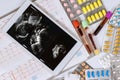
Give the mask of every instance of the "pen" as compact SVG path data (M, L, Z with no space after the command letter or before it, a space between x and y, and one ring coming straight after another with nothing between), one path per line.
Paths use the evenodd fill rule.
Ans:
M109 19L110 19L113 13L109 11L108 11L105 17L98 27L97 28L93 34L96 35L99 33L99 32L103 27L108 20Z
M87 40L86 41L86 37L85 33L80 26L80 22L77 20L73 20L72 23L75 29L83 43L83 44L90 55L92 52L92 51Z

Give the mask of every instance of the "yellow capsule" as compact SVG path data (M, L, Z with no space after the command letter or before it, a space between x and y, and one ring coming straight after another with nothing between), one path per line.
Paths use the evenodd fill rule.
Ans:
M115 43L119 43L120 41L120 40L117 39L116 41L115 39Z
M87 13L87 9L84 7L82 7L82 10L85 15Z
M103 8L102 12L105 17L106 13L106 12Z
M112 29L114 27L110 25L109 24L108 29Z
M91 18L94 23L96 20L94 15L91 15Z
M109 41L105 41L105 44L111 44L111 42Z
M93 2L95 8L98 8L98 6L97 2Z
M90 4L91 11L92 10L94 10L95 9L93 5L94 4Z
M112 50L116 51L119 51L120 49L120 48L117 47Z
M115 42L114 47L116 47L120 46L120 44L116 44Z
M120 36L115 36L115 39L120 39Z
M112 37L112 34L109 33L105 34L109 37Z
M99 7L102 6L101 0L97 0L97 4L98 2Z
M109 53L111 51L108 49L103 49L104 52Z
M77 0L77 1L79 5L83 3L83 1L81 0Z
M116 55L120 53L117 51L113 51L113 55L114 54Z
M83 3L87 1L85 0L83 0Z
M104 45L104 49L107 49L111 47L108 45Z
M96 13L95 12L95 17L98 21L100 19L99 15Z
M92 22L92 21L91 17L88 16L87 19L90 25Z
M117 35L120 35L120 32L116 32Z
M101 11L98 12L98 13L101 19L102 17L103 19L103 15Z
M91 10L89 5L87 5L86 8L89 13Z
M117 28L117 31L120 31L120 28Z
M114 31L112 30L107 30L107 32L112 33Z

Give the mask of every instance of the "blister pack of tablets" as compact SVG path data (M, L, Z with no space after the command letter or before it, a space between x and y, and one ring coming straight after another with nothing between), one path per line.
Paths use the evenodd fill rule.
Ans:
M86 70L85 75L86 73L86 80L111 80L111 70L109 69L90 69Z
M92 69L92 67L88 64L86 62L82 62L73 72L75 74L79 74L81 76L80 80L86 80L85 77L85 71L88 69Z
M104 39L103 47L102 48L103 52L107 53L111 53L115 55L118 55L120 52L120 28L115 28L109 25L107 29L106 35Z
M77 2L76 0L60 0L61 3L68 16L70 19L70 20L74 20L74 18L75 18L81 14L82 13L80 7Z
M111 58L111 63L112 75L112 80L120 80L120 56L115 56Z
M109 24L110 24L115 27L120 27L120 5L118 5L115 9L113 14L109 22Z
M86 18L89 24L91 24L100 20L106 15L106 11L104 6L101 0L91 0L82 5L81 6L82 11ZM80 0L78 0L78 1L79 1Z
M101 59L100 57L99 62L103 67L104 68L110 68L111 64L110 66L110 61L111 59L114 55L110 53L107 54L105 54Z
M112 27L114 26L108 25L107 29L104 40L103 44L102 51L106 53L111 53L112 45L114 33L114 29L116 28Z
M87 23L91 24L100 20L106 15L106 11L104 6L101 0L60 0L61 3L63 7L71 21L75 19L79 19L80 17L79 16L83 13L85 17L85 19L89 22Z

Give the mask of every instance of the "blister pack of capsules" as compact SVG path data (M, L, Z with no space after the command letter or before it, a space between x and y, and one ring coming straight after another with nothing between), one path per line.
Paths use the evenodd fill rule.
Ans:
M86 80L111 80L111 70L109 69L90 69L86 70L85 75L86 73Z
M120 27L120 5L118 5L115 9L113 14L109 22L109 24L115 27Z
M103 18L106 14L106 11L104 6L101 0L60 0L61 3L63 7L71 21L75 19L79 19L80 17L79 16L83 13L85 17L89 24L91 24L98 21Z
M75 74L79 74L81 76L80 79L81 80L86 80L85 77L85 71L88 69L92 69L92 67L88 64L86 62L82 62L73 72Z
M106 15L106 11L104 6L101 0L90 0L87 2L83 4L80 4L80 1L82 0L78 0L78 2L80 5L83 13L85 17L89 24L92 24L100 20Z
M120 52L120 28L114 28L113 26L109 25L107 29L106 34L104 40L103 47L102 48L103 52L107 53L111 53L115 55L118 55Z
M115 56L111 58L111 63L112 75L112 80L120 80L120 56Z

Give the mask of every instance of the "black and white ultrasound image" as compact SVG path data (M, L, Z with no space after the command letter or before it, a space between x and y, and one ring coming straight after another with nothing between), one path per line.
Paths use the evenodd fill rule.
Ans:
M76 41L60 28L52 21L49 19L42 13L34 7L35 6L30 5L11 27L7 32L10 36L11 36L17 41L24 47L40 60L46 65L53 70L56 68L56 67L76 43Z

